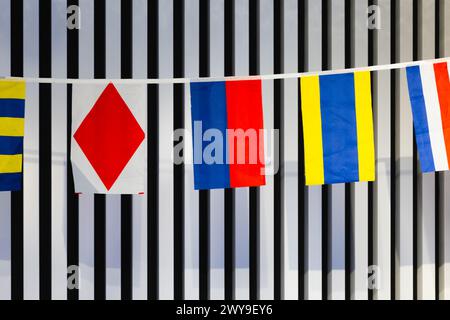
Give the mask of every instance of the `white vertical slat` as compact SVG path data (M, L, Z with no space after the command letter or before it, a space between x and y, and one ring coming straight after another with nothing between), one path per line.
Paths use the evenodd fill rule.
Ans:
M436 263L435 251L435 174L422 174L420 170L420 162L419 159L417 165L419 169L417 178L418 188L418 200L417 236L417 261L418 265L417 276L417 291L418 299L425 300L435 299L435 261ZM420 0L418 3L418 41L419 59L431 59L435 57L435 1L431 0Z
M11 1L9 0L0 0L0 5L2 9L0 12L0 40L2 44L0 48L0 74L2 77L10 75L11 47Z
M83 194L79 196L79 291L79 300L94 300L94 195ZM89 0L80 0L79 3L82 20L79 32L79 77L87 79L94 77L94 1Z
M395 131L396 143L396 201L396 298L400 300L407 300L413 298L413 191L413 136L412 117L407 85L405 69L396 72L396 133ZM396 51L398 61L412 61L413 33L413 0L403 0L401 1L396 1L397 10Z
M134 300L147 300L147 194L148 188L143 195L139 195L133 196L132 213L132 228L133 232L132 237L132 269L132 292ZM133 78L147 78L147 0L134 0L132 4L133 25L132 28L132 46Z
M329 207L332 209L329 211L328 222L329 233L328 237L329 241L328 245L329 249L328 257L329 261L328 286L328 298L334 300L345 300L345 207L345 184L331 185L331 197L329 200ZM330 34L329 47L329 64L330 69L340 69L345 67L345 0L329 1L329 13L328 17Z
M52 228L51 232L52 250L52 270L51 274L52 296L53 300L67 300L67 138L66 134L67 130L67 85L63 84L54 84L52 87L52 112L51 121L52 143L52 181L51 185L52 189ZM61 1L52 1L52 42L52 76L63 78L67 76L67 29L66 18L67 2Z
M224 279L224 190L210 190L210 261L211 265L210 274L210 298L213 300L220 300L224 299L224 290L225 286ZM215 1L210 1L210 72L211 76L224 76L224 0L217 0Z
M450 300L450 200L448 196L444 196L450 191L450 173L441 173L440 187L441 192L440 215L439 235L440 234L439 242L440 248L439 254L440 260L438 261L439 265L439 298L443 300ZM440 56L448 56L450 53L450 0L440 0Z
M306 236L305 247L305 298L309 300L318 300L322 298L322 258L321 254L322 250L322 188L319 186L307 187L306 204L305 231ZM306 65L308 71L314 71L321 70L322 64L321 54L322 46L321 40L322 36L322 27L321 23L322 9L321 2L316 0L309 0L306 2L307 14L307 32L306 39L307 43L306 56Z
M377 286L374 290L374 299L383 300L391 299L391 244L390 240L391 228L391 171L390 167L391 155L391 102L390 94L391 82L390 71L382 71L374 73L374 119L375 135L376 161L376 180L374 184L374 219L373 223L374 227L374 255L373 260L379 271L376 275ZM391 60L390 53L391 25L390 27L391 4L390 0L376 0L381 20L380 29L375 30L374 64L388 64Z
M24 262L24 300L35 300L39 299L39 187L39 84L28 84L26 97L27 105L25 112L26 121L25 126L24 151ZM35 77L39 75L39 6L37 1L24 1L24 76L29 77Z
M173 299L174 287L173 273L174 269L173 210L173 173L172 156L173 142L172 138L173 130L173 85L161 85L159 91L159 104L160 108L159 119L159 166L160 170L159 175L159 278L159 296L161 300ZM159 2L159 68L161 78L173 76L173 0Z
M0 300L7 300L11 299L11 192L1 192L0 195L0 273ZM0 0L0 6L2 9L0 12L0 43L3 43L0 47L0 76L6 76L10 75L11 47L11 33L10 0Z
M368 183L362 182L352 184L352 199L351 203L352 211L352 230L345 230L352 233L351 256L352 265L351 272L351 298L357 300L366 300L368 297L368 289L367 285L368 273L368 203ZM352 63L354 67L360 67L368 65L368 39L367 14L368 0L354 0L351 2L352 8L352 16L350 17L355 25L352 29L352 35L346 34L352 37L352 43L353 59Z
M235 20L235 55L235 76L242 75L249 75L249 0L235 0L235 6L234 10Z
M238 300L245 300L249 299L249 188L237 188L235 191L235 260L236 266L235 273L235 298ZM235 75L249 75L249 5L248 0L235 0L235 33L234 37L235 45Z
M274 232L273 228L274 220L273 214L274 210L274 182L273 175L266 175L266 186L260 187L260 235L259 239L260 253L259 261L260 273L260 298L264 300L273 299L274 295L274 260L273 256L274 250ZM273 74L273 0L260 0L260 31L259 35L260 49L260 74ZM273 163L274 159L270 157L274 142L269 133L274 128L273 119L273 81L263 81L262 85L264 116L264 126L267 131L266 140L265 151L268 156L266 158L266 167Z
M106 300L119 300L121 297L121 199L120 195L107 195L106 198ZM106 78L120 78L121 74L121 20L120 16L121 12L121 0L110 0L106 2Z
M11 209L10 192L2 192L0 195L0 201L1 205L0 210L0 275L0 300L11 300L11 231Z
M298 139L292 137L297 137L299 121L298 116L299 79L288 79L284 81L284 113L282 118L284 130L284 135L279 138L283 139L284 147L284 174L283 181L284 197L283 201L284 229L283 236L284 234L284 264L284 286L284 298L288 300L294 300L298 299L298 237L298 213ZM286 0L283 7L284 23L283 41L284 47L283 51L284 55L283 60L283 72L297 72L298 68L298 31L298 12L296 0Z
M193 164L193 155L192 144L189 136L185 135L184 143L185 157L185 261L185 299L190 300L195 300L199 299L199 200L198 194L194 189ZM199 0L192 0L185 3L185 77L199 77ZM191 109L189 85L185 86L185 125L186 131L192 136L191 113Z

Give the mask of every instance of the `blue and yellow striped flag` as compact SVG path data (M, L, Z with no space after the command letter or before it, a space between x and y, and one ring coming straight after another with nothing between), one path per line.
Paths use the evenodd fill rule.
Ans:
M305 167L306 185L316 185L375 180L375 160L371 89L370 71L342 74L315 76L308 76L300 78L301 86L301 97L303 124L305 159Z
M25 82L21 81L16 81L0 80L0 191L16 191L22 189L22 170L23 148L24 127L25 105Z

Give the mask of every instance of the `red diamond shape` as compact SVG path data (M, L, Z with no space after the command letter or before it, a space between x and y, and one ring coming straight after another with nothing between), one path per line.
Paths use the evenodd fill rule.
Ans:
M145 134L127 105L113 84L111 82L102 93L74 135L74 138L77 142L90 163L107 189L109 191L144 139Z

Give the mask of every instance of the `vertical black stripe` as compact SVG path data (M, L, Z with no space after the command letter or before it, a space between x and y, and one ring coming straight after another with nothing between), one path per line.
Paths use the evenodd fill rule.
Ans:
M24 32L23 23L23 0L10 0L11 12L11 75L20 77L23 76L23 42L24 37L23 32Z
M133 246L132 239L132 195L122 195L121 198L121 300L132 300L132 281L133 277L132 258L132 250ZM127 0L121 0L121 78L132 78L132 2Z
M396 118L396 70L391 70L391 268L390 272L391 278L391 300L395 300L396 284L395 268L396 254L395 245L396 233L395 229L396 223L396 155L395 134L396 126L395 122ZM392 0L391 5L391 63L396 63L396 36L397 0Z
M329 3L327 2L330 0L322 0L322 53L322 70L327 70L328 68L328 41L329 37L328 22L328 7Z
M369 181L368 186L368 248L368 267L373 266L374 264L374 206L374 183ZM374 300L374 289L368 288L368 300ZM373 83L371 88L373 97L374 89ZM372 78L371 84L374 78L373 73L371 73L371 80Z
M224 204L225 206L224 211L225 231L224 229L225 243L225 300L233 300L235 297L235 189L227 188L224 193ZM225 70L225 76L231 76L235 74L235 60L234 35L235 31L234 22L235 0L225 1Z
M224 15L225 23L224 27L225 35L224 33L225 41L225 75L230 76L234 75L235 71L235 51L234 53L235 47L234 43L235 29L235 21L234 17L235 7L235 0L226 0L224 6Z
M435 57L437 58L441 57L441 41L440 37L441 35L440 31L441 27L441 0L436 0L435 3Z
M374 265L374 208L374 183L369 181L368 186L368 267ZM374 300L374 289L368 288L368 300ZM371 73L371 79L374 80L373 73ZM374 86L372 84L372 95L374 91Z
M440 301L440 272L441 260L440 247L441 227L440 222L441 218L440 217L440 213L443 209L441 205L441 197L442 197L441 193L442 191L440 182L443 177L440 173L436 173L435 184L435 244L435 299Z
M368 186L368 268L374 264L374 208L374 183L369 181ZM373 29L368 29L368 65L370 66L374 65L374 44L375 38ZM371 88L372 96L374 96L374 74L375 73L371 72ZM374 290L368 287L368 299L373 301L374 295ZM374 5L374 0L368 0L368 7Z
M279 161L279 171L275 174L274 181L274 299L279 300L283 299L283 228L283 203L282 178L284 162L283 147L283 84L283 80L274 80L274 129L279 131L280 142L278 147ZM283 72L282 58L283 56L283 34L284 30L283 25L284 21L283 16L283 5L282 1L274 0L274 72L277 74Z
M259 53L260 49L259 44L259 30L260 18L259 16L260 0L249 0L249 69L250 75L258 75L260 71L260 60Z
M11 192L11 296L12 300L23 300L23 269L24 271L23 261L23 191ZM23 76L23 0L11 0L11 76Z
M352 51L352 30L354 30L354 18L352 14L352 1L350 0L345 0L345 10L344 8L345 14L345 68L351 68L352 66L352 57L354 57L354 53Z
M352 199L351 184L346 182L345 187L345 216L344 220L345 244L345 300L351 300L351 282L352 256L352 244L354 240L352 229L353 224L352 221L352 208L351 203ZM352 30L354 30L354 15L352 15L352 0L345 0L345 68L351 68L353 64L352 58L354 57L354 53L352 49Z
M328 210L329 193L331 192L331 188L328 186L323 186L322 191L322 300L328 300L328 274L329 270L328 265Z
M368 28L368 64L369 66L373 66L374 64L374 48L375 34L375 30L372 28ZM368 0L368 6L370 7L374 5L375 4L375 0Z
M300 81L298 81L298 117L299 121L298 130L298 193L298 275L299 279L298 288L299 300L305 300L305 276L306 270L305 265L306 261L305 256L306 234L305 229L306 213L306 206L305 195L307 191L305 183L305 180L304 169L305 171L304 156L303 128L301 106L301 98ZM298 72L304 72L306 63L305 49L307 45L306 42L306 1L298 1Z
M414 61L418 60L419 48L419 43L418 39L419 33L418 34L419 26L419 16L418 18L419 10L418 1L413 1L413 32L412 36L413 44L413 49L412 53Z
M132 266L132 245L133 247L132 238L132 195L122 195L121 198L121 300L131 300L132 298L133 269Z
M441 188L441 179L443 179L443 175L440 173L436 173L435 182L435 299L440 301L440 272L439 272L441 264L440 244L441 232L441 222L440 214L443 209L441 206L441 192L443 191ZM435 3L435 57L437 58L441 57L441 41L440 37L441 17L440 8L441 10L441 5L440 0L436 0Z
M354 261L354 257L352 254L352 245L355 241L353 231L354 226L352 218L352 204L351 206L352 198L352 191L351 184L347 183L345 185L345 219L344 217L345 233L344 237L345 239L345 276L345 300L351 300L352 286L351 277L351 273L354 265L352 262Z
M250 286L249 296L250 300L259 300L259 279L260 275L259 258L259 240L260 234L259 230L260 218L260 189L256 187L251 187L249 191L250 200L249 201L249 241L250 239L249 252L250 257L249 262L250 266L249 270ZM258 75L260 71L259 60L259 4L259 0L249 0L249 67L250 75Z
M329 224L328 220L329 212L329 198L331 195L331 188L328 186L324 186L322 189L322 299L327 301L328 297L328 279L329 265L328 261L329 239L328 240ZM328 67L328 0L322 0L322 69L327 71Z
M74 281L79 284L79 272L74 273L74 271L69 267L74 266L79 266L79 205L78 196L74 190L74 179L70 160L71 140L72 107L72 85L67 85L67 152L68 156L67 175L67 256L68 278L75 276L75 279L71 279L70 284ZM67 296L68 300L79 300L79 288L77 287L73 288L68 286Z
M78 195L75 194L74 187L74 179L72 169L72 165L70 161L71 153L71 135L72 113L72 86L68 84L67 89L67 175L67 266L79 266L79 208ZM67 30L67 74L68 78L79 78L79 32L77 28L72 30ZM79 300L79 292L78 288L72 289L68 288L67 295L69 300ZM79 5L79 0L67 0L67 7L74 5ZM79 273L77 273L78 278L75 280L79 281ZM70 277L72 274L68 274Z
M174 296L175 300L179 300L184 299L184 267L185 263L184 258L184 224L185 219L184 212L184 182L185 174L184 161L180 164L174 164L174 233ZM184 76L184 0L174 0L173 25L173 29L174 77L179 78ZM184 84L174 84L173 119L174 130L180 129L184 129L185 125L184 120ZM181 142L174 141L174 146Z
M210 297L210 192L207 190L201 190L199 193L199 290L200 300L208 300ZM210 24L210 15L209 17L210 5L209 0L200 0L199 7L199 14L200 18L199 25L199 69L200 77L208 77L210 73L210 60L209 49L210 43L209 38L210 34L209 30Z
M419 216L418 203L419 199L417 175L418 175L417 156L416 138L414 132L413 139L413 193L413 219L412 223L413 235L413 267L413 300L417 300L418 294L418 290L417 286L419 274L418 273L419 268L418 253L419 248L418 231Z
M132 1L121 0L121 78L129 79L133 77L132 59L133 53L132 47L133 27L133 10Z
M51 151L51 84L40 84L39 87L39 251L39 275L40 300L51 300L51 209ZM39 73L40 77L51 77L51 0L39 0Z
M159 168L159 119L159 85L147 85L147 89L148 101L147 105L148 111L147 113L148 135L155 138L151 139L147 139L148 147L148 198L147 211L148 220L147 224L148 232L147 244L148 256L148 284L147 291L148 299L155 300L159 298L159 228L158 230L159 222L158 212L159 206L159 190L158 192L159 178L158 174ZM158 0L147 0L147 57L148 67L147 74L148 78L158 78L159 72L159 63L158 44L159 40L158 29L159 22L158 13Z
M419 269L418 260L418 203L419 199L418 188L418 158L416 138L413 126L413 199L415 199L413 202L413 299L417 301L418 295L418 267ZM419 59L419 35L418 31L419 25L419 20L418 16L419 12L418 1L414 1L413 4L413 60L416 61ZM421 28L424 26L420 26Z
M106 296L106 210L106 200L105 195L98 195L100 194L94 196L94 296L96 300L105 300ZM105 78L106 74L106 66L105 59L106 55L105 40L106 33L105 0L96 0L94 3L94 78Z

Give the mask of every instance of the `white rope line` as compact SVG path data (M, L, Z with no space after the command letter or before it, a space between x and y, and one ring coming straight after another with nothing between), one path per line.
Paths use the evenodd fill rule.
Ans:
M11 80L22 80L28 83L40 83L63 84L102 84L112 82L119 84L186 84L192 82L236 81L243 80L266 80L289 79L297 78L314 75L322 76L321 75L339 74L366 71L381 71L404 68L429 63L450 62L450 57L445 58L435 59L389 64L355 68L321 71L313 71L297 73L289 73L251 76L238 76L216 77L188 78L173 78L151 79L76 79L54 78L19 77L4 77L4 79Z

